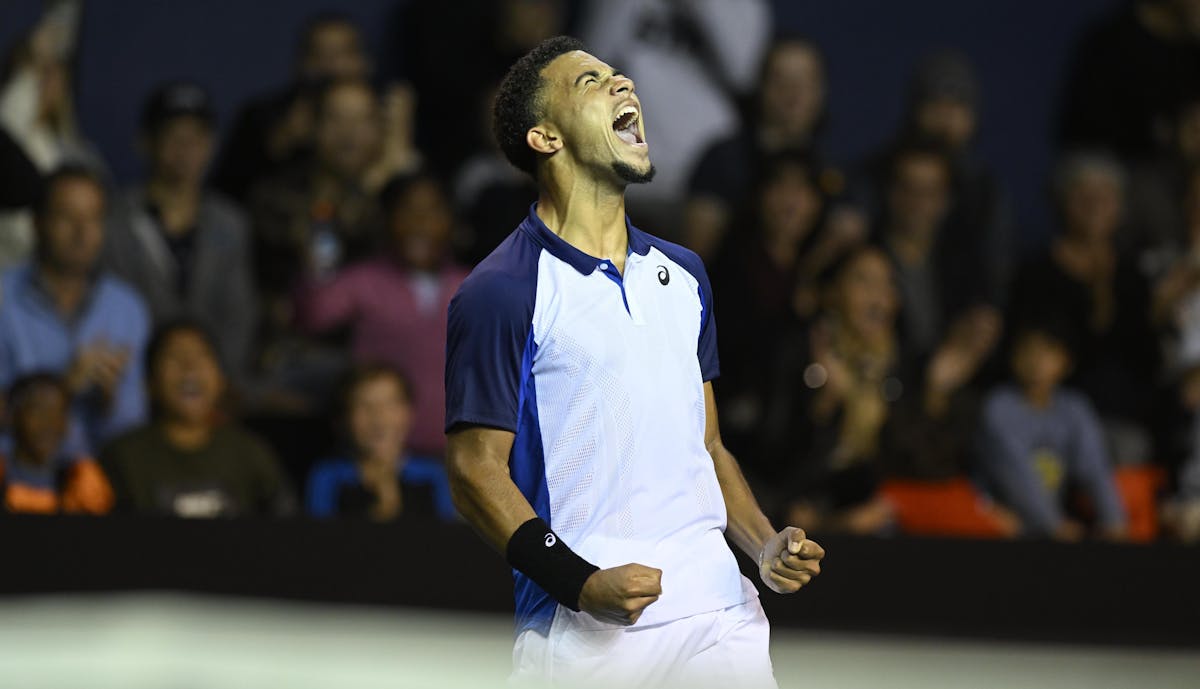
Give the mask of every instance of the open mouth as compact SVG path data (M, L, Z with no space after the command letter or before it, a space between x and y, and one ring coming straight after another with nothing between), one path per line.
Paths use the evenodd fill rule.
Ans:
M636 146L645 144L638 129L640 114L634 106L630 105L623 108L617 115L613 122L612 127L618 138L630 145Z
M197 380L188 378L181 381L176 386L175 391L181 400L189 401L196 400L203 400L207 394L207 389L205 385Z

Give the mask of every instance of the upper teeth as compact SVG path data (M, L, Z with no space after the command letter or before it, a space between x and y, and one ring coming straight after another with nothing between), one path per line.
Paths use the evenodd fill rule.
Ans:
M614 124L626 115L632 115L634 116L630 123L636 122L637 114L636 108L632 106L627 106L622 109L614 119Z

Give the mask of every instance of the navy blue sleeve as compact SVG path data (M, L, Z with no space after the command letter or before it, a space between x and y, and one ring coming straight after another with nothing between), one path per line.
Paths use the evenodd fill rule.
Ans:
M699 266L699 272L695 274L699 282L699 289L702 306L701 325L697 352L703 381L708 382L718 377L720 373L715 316L713 312L713 294L710 282L701 262L697 259Z
M507 265L493 254L470 275L450 303L448 317L446 373L446 433L461 425L480 425L516 432L523 358L532 327L533 297L535 289L536 265L523 261Z

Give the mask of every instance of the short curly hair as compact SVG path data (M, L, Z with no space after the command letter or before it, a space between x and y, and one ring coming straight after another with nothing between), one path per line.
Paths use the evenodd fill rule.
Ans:
M501 149L510 163L522 171L536 178L537 154L526 144L526 134L543 116L541 93L544 82L541 73L549 63L561 55L576 50L585 50L584 44L578 39L568 36L559 36L547 39L516 61L508 71L499 87L493 110L493 133Z

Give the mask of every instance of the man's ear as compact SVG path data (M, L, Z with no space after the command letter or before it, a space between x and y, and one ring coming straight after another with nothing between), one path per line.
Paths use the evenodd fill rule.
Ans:
M562 140L554 129L547 125L538 125L526 131L526 144L536 152L549 155L555 153L563 147Z

